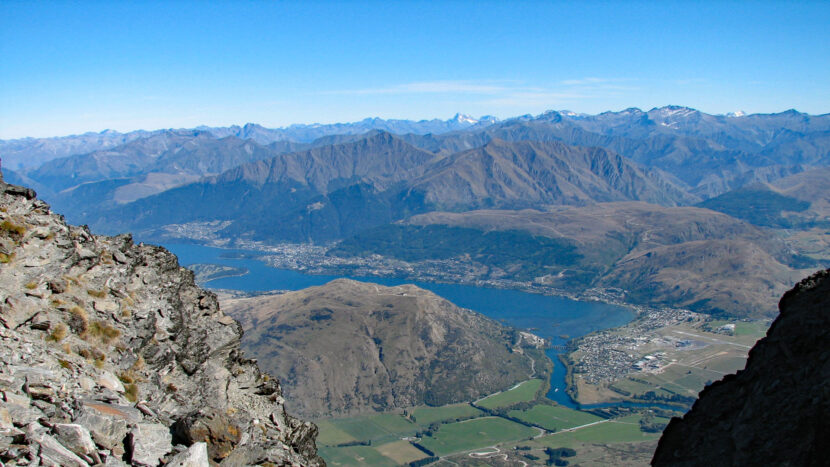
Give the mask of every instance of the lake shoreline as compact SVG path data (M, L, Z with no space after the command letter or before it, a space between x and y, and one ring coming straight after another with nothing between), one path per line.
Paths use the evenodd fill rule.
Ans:
M405 278L393 278L381 276L344 276L352 279L389 285L412 282L439 295L462 307L469 309L519 330L525 330L544 338L554 347L543 352L551 371L545 379L548 384L547 392L557 394L558 398L569 398L566 379L553 370L561 363L556 355L562 352L570 340L596 331L625 325L640 316L637 308L593 300L576 300L570 297L544 293L537 290L520 290L470 284L410 281ZM236 296L265 294L266 290L280 293L323 284L343 276L320 274L309 274L305 271L275 268L260 259L261 251L209 247L198 245L168 244L167 248L179 257L181 264L215 264L247 268L250 272L242 277L227 277L206 282L205 286L215 289L224 289ZM571 406L577 402L561 400L561 404Z
M612 294L608 289L589 288L581 292L576 292L544 285L511 280L473 279L466 280L445 276L423 276L397 273L382 273L374 272L355 258L348 259L356 261L348 266L320 266L320 259L297 261L294 255L290 260L275 261L274 259L289 249L303 248L304 254L311 250L320 250L329 248L310 244L292 244L276 245L252 244L235 247L224 245L211 245L200 243L175 243L154 241L162 246L173 245L192 245L222 250L229 252L243 252L244 258L257 260L271 268L290 270L304 275L390 279L423 283L457 285L515 291L524 293L563 298L580 302L595 302L627 308L637 316L656 307L626 301L618 297L627 292L616 288ZM406 269L412 270L420 264L406 262ZM205 288L213 288L209 283L217 279L204 282ZM405 263L397 260L389 260L394 263ZM222 259L239 259L229 256ZM313 254L319 256L321 252L317 251ZM342 261L347 258L337 258ZM355 266L363 264L362 268Z

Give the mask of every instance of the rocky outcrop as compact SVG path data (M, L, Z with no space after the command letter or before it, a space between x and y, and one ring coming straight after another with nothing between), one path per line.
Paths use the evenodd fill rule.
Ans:
M746 368L735 375L730 375L703 390L691 411L681 419L676 418L671 421L662 436L652 462L654 466L731 465L737 466L750 465L806 466L826 465L826 451L830 442L830 313L830 270L824 270L803 280L783 296L779 304L780 314L764 337L750 352Z
M240 350L241 328L234 320L223 314L214 295L195 286L192 272L180 267L175 256L160 247L133 243L128 235L105 237L92 235L85 227L69 226L30 190L6 184L0 181L0 460L5 465L143 465L325 465L315 452L316 426L285 414L280 384L259 371L254 361L243 358Z

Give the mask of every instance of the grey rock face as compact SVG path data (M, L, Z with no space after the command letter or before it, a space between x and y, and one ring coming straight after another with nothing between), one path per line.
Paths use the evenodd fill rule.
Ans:
M30 443L36 444L39 450L40 461L42 465L46 466L65 467L87 467L89 464L69 450L54 438L48 434L42 433L39 433L29 438Z
M206 442L197 442L192 445L185 451L173 457L167 465L167 467L209 467L209 462L207 446Z
M59 442L64 446L69 449L77 455L90 456L93 458L97 457L97 449L95 444L92 439L90 432L84 426L77 424L56 424L53 429Z
M80 412L80 416L73 421L78 424L82 425L90 431L96 443L103 448L111 450L117 450L123 454L123 441L128 431L127 422L124 418L104 412L105 413L98 412L97 410L84 408Z
M830 444L830 305L830 270L824 270L803 280L783 297L779 303L780 315L773 323L766 336L752 348L745 369L709 386L701 392L699 399L684 417L672 419L662 435L652 462L655 466L746 465L810 466L827 465L827 448Z
M129 236L103 237L92 235L86 228L69 226L30 190L4 184L0 177L0 457L7 466L38 460L42 465L123 465L123 459L131 459L132 465L168 465L174 458L186 465L206 465L202 460L218 463L230 457L280 465L324 466L315 451L316 426L285 415L280 385L262 374L253 361L243 358L239 348L242 328L223 314L214 295L195 286L192 273L179 266L175 256L160 247L134 244ZM190 426L207 431L207 438L174 436L174 426Z
M132 453L131 457L133 465L155 466L159 465L159 461L169 452L172 451L172 436L169 429L163 425L155 423L140 423L131 430L128 443Z

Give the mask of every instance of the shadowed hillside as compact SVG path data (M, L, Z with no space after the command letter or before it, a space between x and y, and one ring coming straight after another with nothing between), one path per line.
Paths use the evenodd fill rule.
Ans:
M826 465L826 450L830 442L830 399L827 394L827 384L830 374L830 271L821 271L803 280L783 296L779 305L781 313L771 326L766 337L757 343L750 352L745 369L712 384L702 391L692 410L681 419L673 419L663 433L651 464L657 466L728 465L774 465L813 466Z

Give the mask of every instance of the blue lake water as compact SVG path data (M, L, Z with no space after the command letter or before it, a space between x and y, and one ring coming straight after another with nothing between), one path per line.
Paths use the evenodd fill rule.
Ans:
M563 345L568 339L581 336L594 331L623 325L634 319L634 313L627 308L603 303L574 301L566 298L521 292L517 291L451 284L406 281L401 279L380 277L360 277L304 274L300 272L269 267L259 260L227 257L237 253L253 253L245 250L228 250L189 244L170 244L164 246L179 257L180 264L185 266L198 263L220 264L247 268L250 272L243 276L229 277L210 281L206 285L213 288L230 289L246 291L295 290L324 284L335 279L345 277L356 280L391 286L410 283L431 291L462 307L470 309L519 329L526 330L552 341L554 345ZM565 391L565 368L557 357L557 350L548 350L547 354L554 361L554 370L551 380L551 389L547 396L561 405L578 408Z

